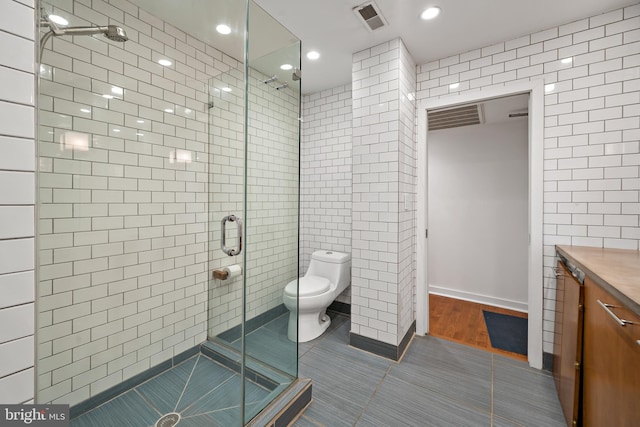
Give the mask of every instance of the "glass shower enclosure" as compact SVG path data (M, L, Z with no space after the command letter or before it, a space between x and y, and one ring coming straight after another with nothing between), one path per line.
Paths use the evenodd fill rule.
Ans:
M37 389L36 403L63 403L71 405L72 425L174 425L245 425L297 379L297 344L286 339L289 313L283 304L283 288L298 276L300 41L252 1L222 0L47 0L39 3L41 13L38 100L39 111Z

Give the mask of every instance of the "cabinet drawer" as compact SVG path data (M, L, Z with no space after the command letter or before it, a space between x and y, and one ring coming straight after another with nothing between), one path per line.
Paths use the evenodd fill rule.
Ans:
M583 372L583 426L637 426L640 419L640 344L640 319L618 300L587 277L585 281L584 353Z

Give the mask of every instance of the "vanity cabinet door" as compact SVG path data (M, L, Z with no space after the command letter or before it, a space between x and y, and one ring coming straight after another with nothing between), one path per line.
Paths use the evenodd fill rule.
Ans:
M627 309L615 298L588 277L585 280L585 306L583 384L583 426L605 426L627 427L638 426L640 418L640 342L640 318ZM632 322L622 326L620 321L615 318Z
M556 303L554 349L554 359L553 366L555 383L562 409L568 426L576 425L578 420L579 407L580 370L582 354L583 306L583 286L575 279L562 262L558 261L556 273Z

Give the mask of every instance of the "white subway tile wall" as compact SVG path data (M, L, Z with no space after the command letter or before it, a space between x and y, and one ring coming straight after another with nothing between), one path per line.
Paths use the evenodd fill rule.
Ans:
M416 65L405 45L400 43L400 77L399 81L400 99L398 172L399 176L398 213L398 228L399 238L397 251L398 261L398 341L402 339L410 328L415 318L415 286L416 264L415 247L416 208L414 203L417 185L417 174L416 167L417 151L415 143L416 139Z
M220 250L220 221L225 215L233 214L241 218L245 228L246 240L243 244L247 256L246 285L247 320L283 304L284 287L297 277L298 261L299 120L298 93L289 88L276 90L277 85L262 83L268 76L250 68L249 83L247 190L247 217L243 218L244 182L244 141L243 137L244 109L242 95L230 97L233 93L242 93L243 75L238 62L231 71L215 78L212 87L231 87L232 92L214 91L212 117L214 144L211 148L211 240L210 257L213 269L242 263L242 256L229 257ZM242 320L242 276L224 281L211 279L209 294L209 336L214 336L240 324ZM230 222L227 227L227 246L237 247L236 225Z
M243 74L237 61L229 71L212 79L211 83L212 105L210 109L211 133L215 143L210 146L209 162L210 168L210 179L209 198L210 202L209 255L211 269L217 269L234 264L242 265L242 256L229 257L220 250L221 234L220 220L227 215L235 215L242 219L244 204L244 97ZM242 323L242 294L243 284L242 277L221 281L211 278L209 284L208 307L208 335L212 337ZM227 223L226 243L230 247L237 247L237 224ZM221 90L226 87L232 90Z
M247 320L282 304L284 289L288 283L298 277L299 227L300 124L299 93L290 88L276 90L274 86L261 83L268 77L251 69L249 79L248 135L247 192L247 216L245 220L247 232L247 273L246 296Z
M93 2L90 10L82 2L56 1L52 5L74 25L123 25L130 40L120 44L101 37L54 37L47 44L40 73L40 213L38 349L38 401L76 404L202 342L207 332L209 145L209 79L238 67L237 61L125 1ZM161 58L171 58L172 66L164 67L156 62Z
M551 353L553 349L553 333L555 282L551 269L554 263L555 244L580 245L638 250L640 238L640 4L631 6L494 45L418 66L418 100L440 98L466 92L477 91L518 81L541 79L545 82L544 178L544 351ZM460 83L454 90L450 83Z
M337 251L351 254L352 205L352 117L351 84L304 96L301 154L301 234L300 275L304 275L309 265L311 255L314 251L322 249ZM335 300L350 304L350 286Z
M396 39L353 54L352 84L353 106L353 195L351 332L394 345L399 344L413 320L413 286L414 264L412 231L414 227L415 214L412 201L415 190L414 103L415 65L400 39Z
M34 357L35 280L34 275L35 253L34 243L35 229L35 161L34 56L34 2L0 0L0 8L3 12L0 18L0 117L0 220L0 326L0 361L0 402L7 404L30 403L34 398Z

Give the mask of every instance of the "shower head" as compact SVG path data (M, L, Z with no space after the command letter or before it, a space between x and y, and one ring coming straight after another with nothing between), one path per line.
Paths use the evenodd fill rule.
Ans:
M103 34L110 40L118 42L126 42L128 38L124 29L114 25L110 25L106 26L75 27L59 28L55 34L55 36L72 35L86 35Z
M284 89L288 87L288 82L285 82L281 85L276 87L276 90L280 90Z
M86 35L103 34L110 40L117 42L126 42L128 38L124 29L116 25L100 26L72 27L60 27L54 23L49 19L48 15L43 12L43 16L40 22L40 27L48 27L50 30L44 35L40 41L40 58L42 58L46 42L53 36L76 35Z

